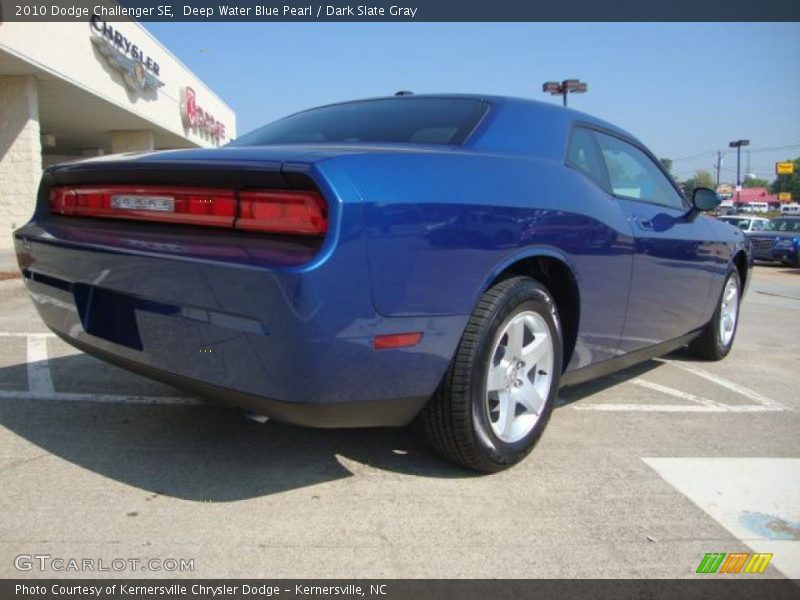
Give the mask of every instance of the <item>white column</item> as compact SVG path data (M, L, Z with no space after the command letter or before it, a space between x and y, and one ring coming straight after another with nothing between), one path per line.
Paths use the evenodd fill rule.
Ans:
M154 150L154 135L152 130L147 129L145 130L123 130L111 132L111 151L113 154L129 152L150 151Z
M33 212L41 173L41 149L38 107L38 91L36 79L32 76L0 76L0 254L8 254L13 247L11 232L29 220Z

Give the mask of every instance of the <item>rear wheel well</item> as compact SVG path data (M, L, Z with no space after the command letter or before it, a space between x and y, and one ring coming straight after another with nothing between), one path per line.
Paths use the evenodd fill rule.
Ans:
M745 252L741 251L734 256L733 262L738 272L742 289L744 289L748 272L748 267L747 258Z
M541 256L525 258L511 265L503 271L490 283L489 288L506 279L517 276L527 276L535 279L545 286L555 301L559 315L563 338L563 355L562 370L566 370L574 350L577 338L580 313L580 306L577 282L571 270L563 261L550 257Z

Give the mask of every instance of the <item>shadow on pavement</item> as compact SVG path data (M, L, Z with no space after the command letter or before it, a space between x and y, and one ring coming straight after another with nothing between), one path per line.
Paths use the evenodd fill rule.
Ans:
M664 365L660 362L653 360L649 360L645 362L635 365L624 370L605 377L600 378L581 384L565 388L560 391L556 407L568 405L580 400L600 391L619 385L635 378L640 377L652 370ZM674 353L668 356L675 359L675 353Z
M239 410L213 404L197 406L2 399L0 403L0 425L48 452L86 469L121 482L159 494L188 500L225 502L272 494L353 476L346 464L351 461L381 470L434 478L473 477L474 473L439 458L429 447L423 433L415 426L398 429L316 430L270 422L262 424L246 419ZM67 370L86 365L83 354L50 359L50 370ZM0 369L0 383L17 376L24 364Z
M50 453L92 472L157 494L195 501L229 502L278 493L353 476L348 461L383 471L435 478L466 478L480 476L438 457L429 446L420 427L344 430L318 430L273 423L260 424L245 418L239 410L213 404L199 406L111 403L15 399L0 400L0 425ZM557 406L568 404L656 368L660 363L649 361L613 376L562 390ZM84 354L50 359L49 369L66 371L86 366ZM18 377L22 364L0 369L0 383Z

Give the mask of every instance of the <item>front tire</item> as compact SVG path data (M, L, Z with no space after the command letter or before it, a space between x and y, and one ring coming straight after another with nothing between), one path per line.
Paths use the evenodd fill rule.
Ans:
M699 337L692 342L689 347L690 351L700 358L712 361L722 360L730 351L734 342L738 326L741 295L741 281L737 269L732 266L728 273L719 302L712 318Z
M558 389L562 367L563 343L556 305L547 288L529 277L515 277L501 282L484 293L468 322L454 358L441 384L422 414L425 429L434 447L442 456L469 468L484 472L496 472L512 466L527 456L540 437L548 421Z

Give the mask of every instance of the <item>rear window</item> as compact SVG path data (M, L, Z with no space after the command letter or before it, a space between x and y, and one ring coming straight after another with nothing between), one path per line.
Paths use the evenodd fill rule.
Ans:
M459 145L466 139L488 109L488 104L480 100L464 98L422 98L404 97L356 102L328 106L309 110L282 119L242 136L229 145L236 146L254 146L278 144L315 143L359 143L366 142Z

